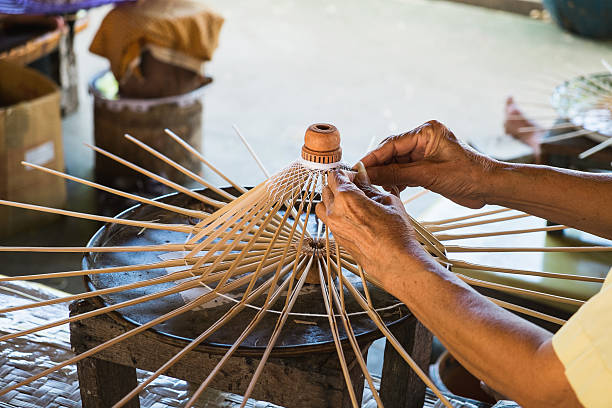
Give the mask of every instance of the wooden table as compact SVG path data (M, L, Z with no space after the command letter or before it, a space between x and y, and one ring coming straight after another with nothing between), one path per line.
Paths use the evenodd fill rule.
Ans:
M350 400L333 343L296 350L285 350L273 352L252 395L255 399L268 401L282 406L294 408L331 407L350 407ZM136 368L155 371L188 343L151 330L147 330L77 363L81 397L84 408L108 408L137 386ZM385 406L391 408L414 408L423 406L425 395L425 386L393 348L386 344L380 391ZM75 353L82 353L135 327L117 313L110 313L70 324L71 344ZM258 363L262 351L243 350L239 349L211 384L213 388L223 391L243 394ZM187 355L168 371L167 375L199 385L221 358L226 348L201 345ZM429 363L432 335L411 314L391 326L391 330L419 365L426 371ZM343 346L358 400L361 401L364 384L364 377L347 342ZM71 315L87 312L101 306L100 299L77 301L70 306ZM380 337L379 331L358 337L363 356L367 360L368 349L374 340ZM134 399L125 407L136 408L140 406L138 400Z

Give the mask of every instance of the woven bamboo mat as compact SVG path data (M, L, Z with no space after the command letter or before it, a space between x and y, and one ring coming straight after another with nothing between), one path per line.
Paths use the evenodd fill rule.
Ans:
M70 346L68 324L15 339L0 345L0 389L13 385L36 373L68 359L74 355ZM49 375L0 397L0 408L79 408L81 404L76 367L69 365ZM141 408L162 408L183 406L191 396L195 387L184 381L161 375L140 395ZM65 303L0 315L0 336L68 317L68 307ZM45 300L67 295L46 286L30 282L5 282L0 285L0 308L29 303L33 300ZM202 395L196 406L200 408L238 408L242 400L242 396L210 389ZM375 408L376 404L371 391L365 384L362 408ZM283 408L276 405L261 401L249 400L247 408ZM434 407L436 399L428 389L424 408ZM138 369L138 379L144 379L149 373ZM375 384L378 389L379 380L375 378Z

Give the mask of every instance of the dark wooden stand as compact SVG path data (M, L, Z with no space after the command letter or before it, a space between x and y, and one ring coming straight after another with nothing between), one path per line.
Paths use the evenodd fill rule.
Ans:
M288 408L315 407L351 407L350 401L335 349L328 345L311 347L307 350L273 352L266 365L252 396L256 399L268 401ZM186 342L148 330L122 341L115 345L77 363L83 408L106 408L111 406L136 386L136 368L152 371L157 369L185 346ZM384 358L383 373L381 380L381 397L387 408L414 408L423 406L425 391L424 385L391 346L387 345ZM75 353L82 353L135 327L115 312L70 323L71 343ZM226 364L210 385L215 389L239 394L243 394L259 361L258 356L252 351L238 351ZM225 353L225 348L201 345L182 359L165 374L193 383L200 384ZM426 369L429 361L432 336L412 315L392 326L392 330L405 348L422 368ZM344 348L356 395L361 400L365 379L347 343ZM98 300L85 299L70 304L71 315L80 314L100 307ZM358 337L364 359L373 340L380 337L380 332L370 336ZM138 399L133 399L127 407L136 408L140 407Z

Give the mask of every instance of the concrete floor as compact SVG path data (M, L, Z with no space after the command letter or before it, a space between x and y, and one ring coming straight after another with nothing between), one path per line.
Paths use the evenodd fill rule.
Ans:
M204 132L204 154L234 179L248 186L262 181L262 175L231 129L231 124L237 124L271 171L278 170L297 157L305 128L313 122L333 122L343 134L344 160L352 163L361 157L372 139L379 141L390 134L407 130L434 118L446 123L459 136L502 158L525 153L526 149L502 135L502 110L505 97L512 93L533 115L554 117L550 110L529 103L545 103L552 86L561 79L584 72L601 71L600 58L612 59L611 43L590 41L567 34L551 24L512 14L436 0L332 1L263 0L256 2L244 0L209 0L209 4L225 16L220 46L206 72L214 78L205 95ZM87 93L87 80L108 65L106 61L87 52L87 47L107 7L91 12L89 28L76 39L80 80L80 109L64 121L64 143L67 173L92 179L93 153L81 144L93 140L91 97ZM35 231L28 231L0 242L4 245L84 245L99 226L89 221L62 219ZM80 255L28 255L0 254L0 272L9 275L80 269ZM95 195L91 189L70 183L68 209L96 213ZM82 291L82 283L76 279L45 283L70 292ZM379 371L381 343L377 345L372 370ZM413 212L419 214L426 204L414 203Z

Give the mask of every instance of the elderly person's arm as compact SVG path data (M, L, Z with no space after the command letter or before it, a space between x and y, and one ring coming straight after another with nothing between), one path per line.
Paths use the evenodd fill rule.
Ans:
M323 202L317 205L316 213L330 228L335 238L363 266L367 273L380 281L385 289L404 303L418 319L436 335L447 348L467 369L493 389L515 400L525 407L580 407L579 403L564 374L564 367L555 354L551 342L551 333L493 304L432 259L415 239L408 217L400 200L395 196L376 190L364 180L352 182L342 173L336 173L329 177L329 186L323 190Z
M422 186L441 194L460 204L474 208L489 204L501 205L536 215L557 223L574 227L607 238L612 238L612 212L610 208L612 201L612 175L587 173L544 166L506 163L493 160L474 151L457 140L451 131L436 121L431 121L414 130L397 136L389 137L377 148L362 159L372 183L388 187Z
M340 172L330 176L328 185L323 191L323 202L316 207L317 215L328 225L337 241L350 252L369 274L380 281L386 290L404 302L421 322L430 329L465 367L493 389L515 400L525 407L572 407L581 406L565 374L565 367L555 352L551 333L493 304L436 262L417 242L403 205L398 198L375 189L368 179L389 189L410 186L423 186L462 204L476 209L486 204L501 204L522 210L606 237L612 237L612 216L605 211L612 199L612 179L606 175L594 175L539 166L512 165L495 161L477 153L460 143L448 129L436 122L430 122L406 134L387 139L381 146L362 159L367 171L355 178Z

